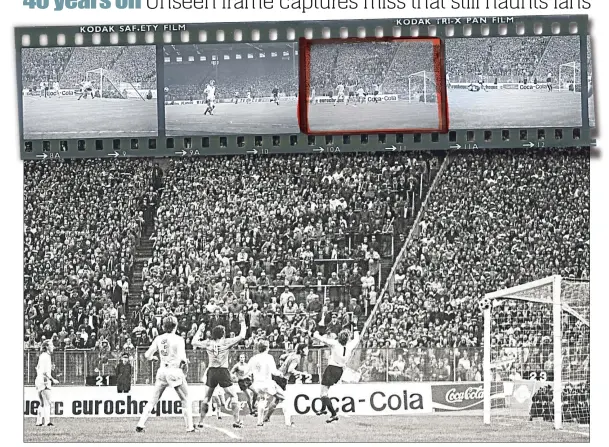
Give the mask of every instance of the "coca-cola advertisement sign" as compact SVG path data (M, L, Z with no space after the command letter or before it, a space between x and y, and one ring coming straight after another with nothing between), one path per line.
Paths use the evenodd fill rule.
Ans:
M483 383L469 382L471 383L454 383L443 385L432 385L432 400L435 411L447 411L472 410L483 409ZM503 387L501 383L496 383L491 386L491 393L493 407L502 406L503 400L498 399L503 393Z

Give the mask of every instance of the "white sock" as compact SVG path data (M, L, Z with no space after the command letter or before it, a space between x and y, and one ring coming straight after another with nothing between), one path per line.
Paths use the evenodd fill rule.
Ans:
M47 425L50 423L51 423L51 406L50 404L46 404L44 407L44 413L45 421Z
M259 396L259 399L257 403L258 410L257 419L258 424L263 424L266 411L267 402L266 398L262 398L262 400Z
M148 418L149 418L154 408L154 407L150 401L146 405L137 425L138 427L143 428L144 428Z
M189 402L183 402L182 405L182 410L186 424L187 430L190 430L189 431L194 429L193 424L193 419L191 407L191 403Z
M44 408L42 405L37 408L36 424L40 426L43 422L43 416Z

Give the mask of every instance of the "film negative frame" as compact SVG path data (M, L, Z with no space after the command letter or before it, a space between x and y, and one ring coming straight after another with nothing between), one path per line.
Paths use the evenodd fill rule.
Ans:
M299 81L298 112L299 125L302 132L308 135L355 135L365 133L403 133L407 134L422 133L447 133L449 128L448 124L449 118L448 114L447 93L444 59L444 41L437 37L426 37L422 36L414 37L396 37L373 38L376 40L362 38L307 39L301 38L299 44L299 55L300 61L299 68L300 76ZM318 44L335 44L340 43L353 44L375 42L373 41L402 43L426 41L431 43L434 76L438 81L434 94L437 98L437 111L438 125L432 129L413 128L400 130L396 129L381 130L374 132L364 130L356 131L335 131L331 132L315 131L310 130L309 110L311 55L311 46Z
M342 21L221 23L201 24L109 25L39 27L17 27L15 32L19 125L22 158L43 160L54 158L203 156L248 154L255 155L290 153L304 153L421 150L434 150L492 148L595 146L589 125L587 55L588 15L565 16L464 17L458 18L383 19ZM580 37L581 114L582 125L577 127L485 128L450 130L446 133L348 134L343 135L261 134L193 136L187 135L167 137L165 129L164 66L163 45L194 44L297 43L300 38L313 39L384 37L439 37L443 39L464 38L570 36ZM21 69L21 52L22 48L114 46L118 45L156 45L158 137L132 138L98 138L27 140L23 138L23 105Z

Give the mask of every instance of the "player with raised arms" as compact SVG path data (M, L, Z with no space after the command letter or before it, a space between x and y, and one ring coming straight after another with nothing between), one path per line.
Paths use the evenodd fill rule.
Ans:
M35 381L35 387L40 400L40 405L37 411L36 426L54 426L51 422L51 385L59 383L56 379L52 377L52 372L53 368L51 355L53 354L54 347L50 339L42 342L40 349L40 354L36 368L37 375ZM43 418L45 422L43 425Z
M214 80L211 80L204 90L205 100L207 107L204 113L204 115L208 114L213 115L213 111L215 108L215 95L216 89Z
M337 413L328 395L329 388L338 383L342 376L348 361L359 342L359 333L355 330L353 339L350 339L351 335L349 330L343 329L335 339L320 335L316 330L312 337L329 347L331 351L327 366L323 373L321 383L321 397L323 408L316 415L323 415L327 409L331 414L331 417L325 422L330 423L338 420Z
M235 364L231 370L231 376L233 377L233 381L237 383L239 388L245 395L247 400L247 404L251 415L255 414L254 408L256 396L254 392L250 389L252 382L252 374L248 364L245 362L246 358L245 354L240 354L238 363Z
M334 107L339 101L343 101L344 103L345 97L345 88L344 84L340 83L339 83L336 88L337 93L337 97L335 101L334 102Z
M199 427L203 427L203 420L209 409L209 403L214 393L215 389L219 386L224 389L224 394L230 396L231 401L230 406L232 410L234 421L233 428L242 428L243 424L240 418L240 408L237 394L233 386L233 383L229 369L229 357L230 349L244 339L247 331L244 315L241 313L239 318L241 327L240 332L236 337L230 338L225 338L225 327L218 325L212 329L211 340L204 340L205 323L200 325L192 341L193 347L203 349L207 352L209 360L209 365L207 371L205 384L207 388L203 399L200 406L200 418Z
M176 334L178 323L176 316L170 315L163 319L162 326L164 333L156 337L145 354L145 358L150 361L160 360L160 364L157 371L153 394L144 409L136 428L136 432L143 432L146 422L168 386L172 387L176 392L181 402L181 407L187 427L187 432L194 432L191 404L188 395L188 388L186 380L186 374L188 370L188 361L186 355L184 338ZM155 355L158 351L159 357Z
M257 426L263 426L266 418L266 411L272 399L277 399L281 401L285 399L281 389L273 379L273 375L279 376L282 374L277 369L273 356L268 353L269 345L266 340L260 340L257 345L258 354L254 355L248 363L253 375L253 381L251 388L258 396L257 407L258 405Z

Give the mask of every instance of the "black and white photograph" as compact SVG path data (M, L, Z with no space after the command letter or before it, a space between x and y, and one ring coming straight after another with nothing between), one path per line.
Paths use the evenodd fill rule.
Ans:
M588 107L589 125L592 129L596 127L596 110L595 106L594 83L594 71L592 56L592 40L589 35L587 38L587 43L588 81Z
M397 39L390 40L363 42L312 42L309 47L308 88L307 108L308 130L312 132L399 131L425 129L438 130L442 124L438 104L444 99L439 97L437 87L440 83L434 57L434 39Z
M576 127L582 125L580 44L580 36L540 36L528 37L459 38L445 40L445 56L450 128L457 129L555 127Z
M23 135L25 139L94 138L123 137L143 137L158 135L156 52L155 45L142 46L26 48L21 51L21 74L23 105Z
M519 148L452 152L406 151L402 152L182 158L24 161L23 318L24 442L96 442L111 439L127 442L377 442L590 442L590 151L582 148L523 149ZM490 405L484 404L484 392L490 393ZM239 102L225 107L255 106Z
M298 43L271 43L245 44L218 44L164 45L164 84L166 135L215 135L293 133L298 132L297 103L299 71L298 70Z

